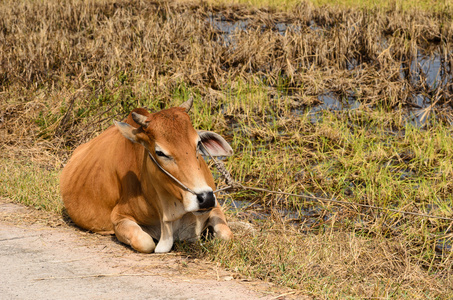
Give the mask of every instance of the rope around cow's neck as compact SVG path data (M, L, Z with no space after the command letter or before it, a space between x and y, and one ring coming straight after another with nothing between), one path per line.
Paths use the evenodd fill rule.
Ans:
M178 184L185 190L195 195L197 195L197 193L192 190L185 185L161 166L154 157L154 155L153 157L149 151L148 150L148 154L152 161L156 164L158 168L173 180Z
M222 164L219 163L210 153L204 144L204 143L200 142L205 151L215 164L217 168L223 175L226 181L230 186L228 189L232 188L233 187L237 188L243 186L241 185L240 185L234 181L229 173ZM173 180L185 190L195 195L197 195L197 193L192 190L185 185L170 173L162 167L148 149L148 154L151 159L156 165L159 169ZM215 193L225 189L227 188L222 188L215 191L212 192Z

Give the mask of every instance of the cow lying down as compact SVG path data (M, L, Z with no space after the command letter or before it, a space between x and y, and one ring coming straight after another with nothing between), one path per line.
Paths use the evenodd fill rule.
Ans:
M212 227L216 236L225 240L232 239L232 233L227 224L223 213L213 193L215 186L213 178L202 156L208 151L212 156L230 156L233 152L229 144L218 134L207 131L195 131L187 113L192 105L191 99L180 106L152 113L140 108L133 111L124 122L117 122L96 138L78 147L61 174L60 183L62 197L69 216L78 226L94 232L115 234L120 241L131 246L138 251L146 253L157 252L169 252L175 240L196 240L207 226ZM158 240L157 247L153 239ZM169 172L172 178L164 172Z

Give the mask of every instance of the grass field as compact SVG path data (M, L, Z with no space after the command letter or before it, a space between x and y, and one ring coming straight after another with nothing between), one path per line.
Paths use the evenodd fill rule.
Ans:
M196 128L216 131L229 141L236 154L224 162L234 178L245 185L343 201L453 218L453 123L452 106L453 27L450 2L402 1L382 2L378 8L365 1L345 1L338 5L327 2L250 2L246 3L138 1L45 1L3 1L0 6L0 195L37 208L64 213L58 187L58 175L75 147L97 135L115 120L122 120L133 108L144 106L153 111L179 104L193 94L196 102L190 116ZM236 229L235 240L230 243L208 240L193 244L178 243L175 248L189 255L214 261L244 277L258 278L294 289L294 295L310 295L316 298L341 299L348 298L447 299L453 296L453 222L361 207L251 191L239 191L221 196L229 221L240 221L251 225ZM321 102L342 104L337 110ZM219 187L225 184L218 178Z

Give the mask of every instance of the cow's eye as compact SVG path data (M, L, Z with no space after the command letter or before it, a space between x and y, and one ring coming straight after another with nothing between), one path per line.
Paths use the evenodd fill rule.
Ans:
M157 156L168 158L168 156L166 154L161 151L156 150L156 152L155 152Z

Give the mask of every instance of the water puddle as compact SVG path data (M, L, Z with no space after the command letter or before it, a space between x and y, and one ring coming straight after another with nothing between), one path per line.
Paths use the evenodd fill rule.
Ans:
M223 15L209 13L207 20L210 25L215 29L221 33L221 40L220 42L227 46L234 46L234 42L231 36L236 32L242 31L246 32L249 30L256 30L256 28L252 28L252 25L249 19L229 20ZM287 31L300 32L302 27L299 25L281 22L278 22L270 29L275 32L281 35L285 35ZM258 27L262 31L269 30L268 26L264 24ZM313 21L310 28L314 30L320 29L320 27L317 27Z
M342 97L338 96L333 93L327 93L318 96L318 100L322 103L312 108L310 114L310 118L313 123L317 122L322 115L322 112L326 110L334 111L338 111L353 110L359 108L361 104L360 102L356 101L354 97Z
M235 45L232 37L233 33L237 31L237 30L242 31L247 31L249 24L249 20L241 20L231 21L227 20L224 16L220 15L216 15L209 13L207 20L213 27L221 33L221 39L219 42L223 44L228 47Z
M416 59L412 61L409 70L409 75L406 71L403 64L400 70L400 76L402 79L409 78L410 82L415 85L420 84L427 86L429 89L434 90L439 87L444 86L453 79L452 75L446 72L445 64L443 64L440 55L436 53L428 56L419 53Z
M442 241L438 243L437 243L435 247L436 252L438 252L438 254L442 253L446 253L453 252L453 246L451 241Z
M321 220L323 221L327 221L334 215L330 212L327 212L317 205L311 206L308 208L304 208L297 210L292 210L281 208L267 208L260 204L252 203L245 200L236 200L229 198L223 202L227 205L231 211L238 215L241 215L244 219L265 220L277 217L286 223L298 227L303 227L300 229L310 229Z

